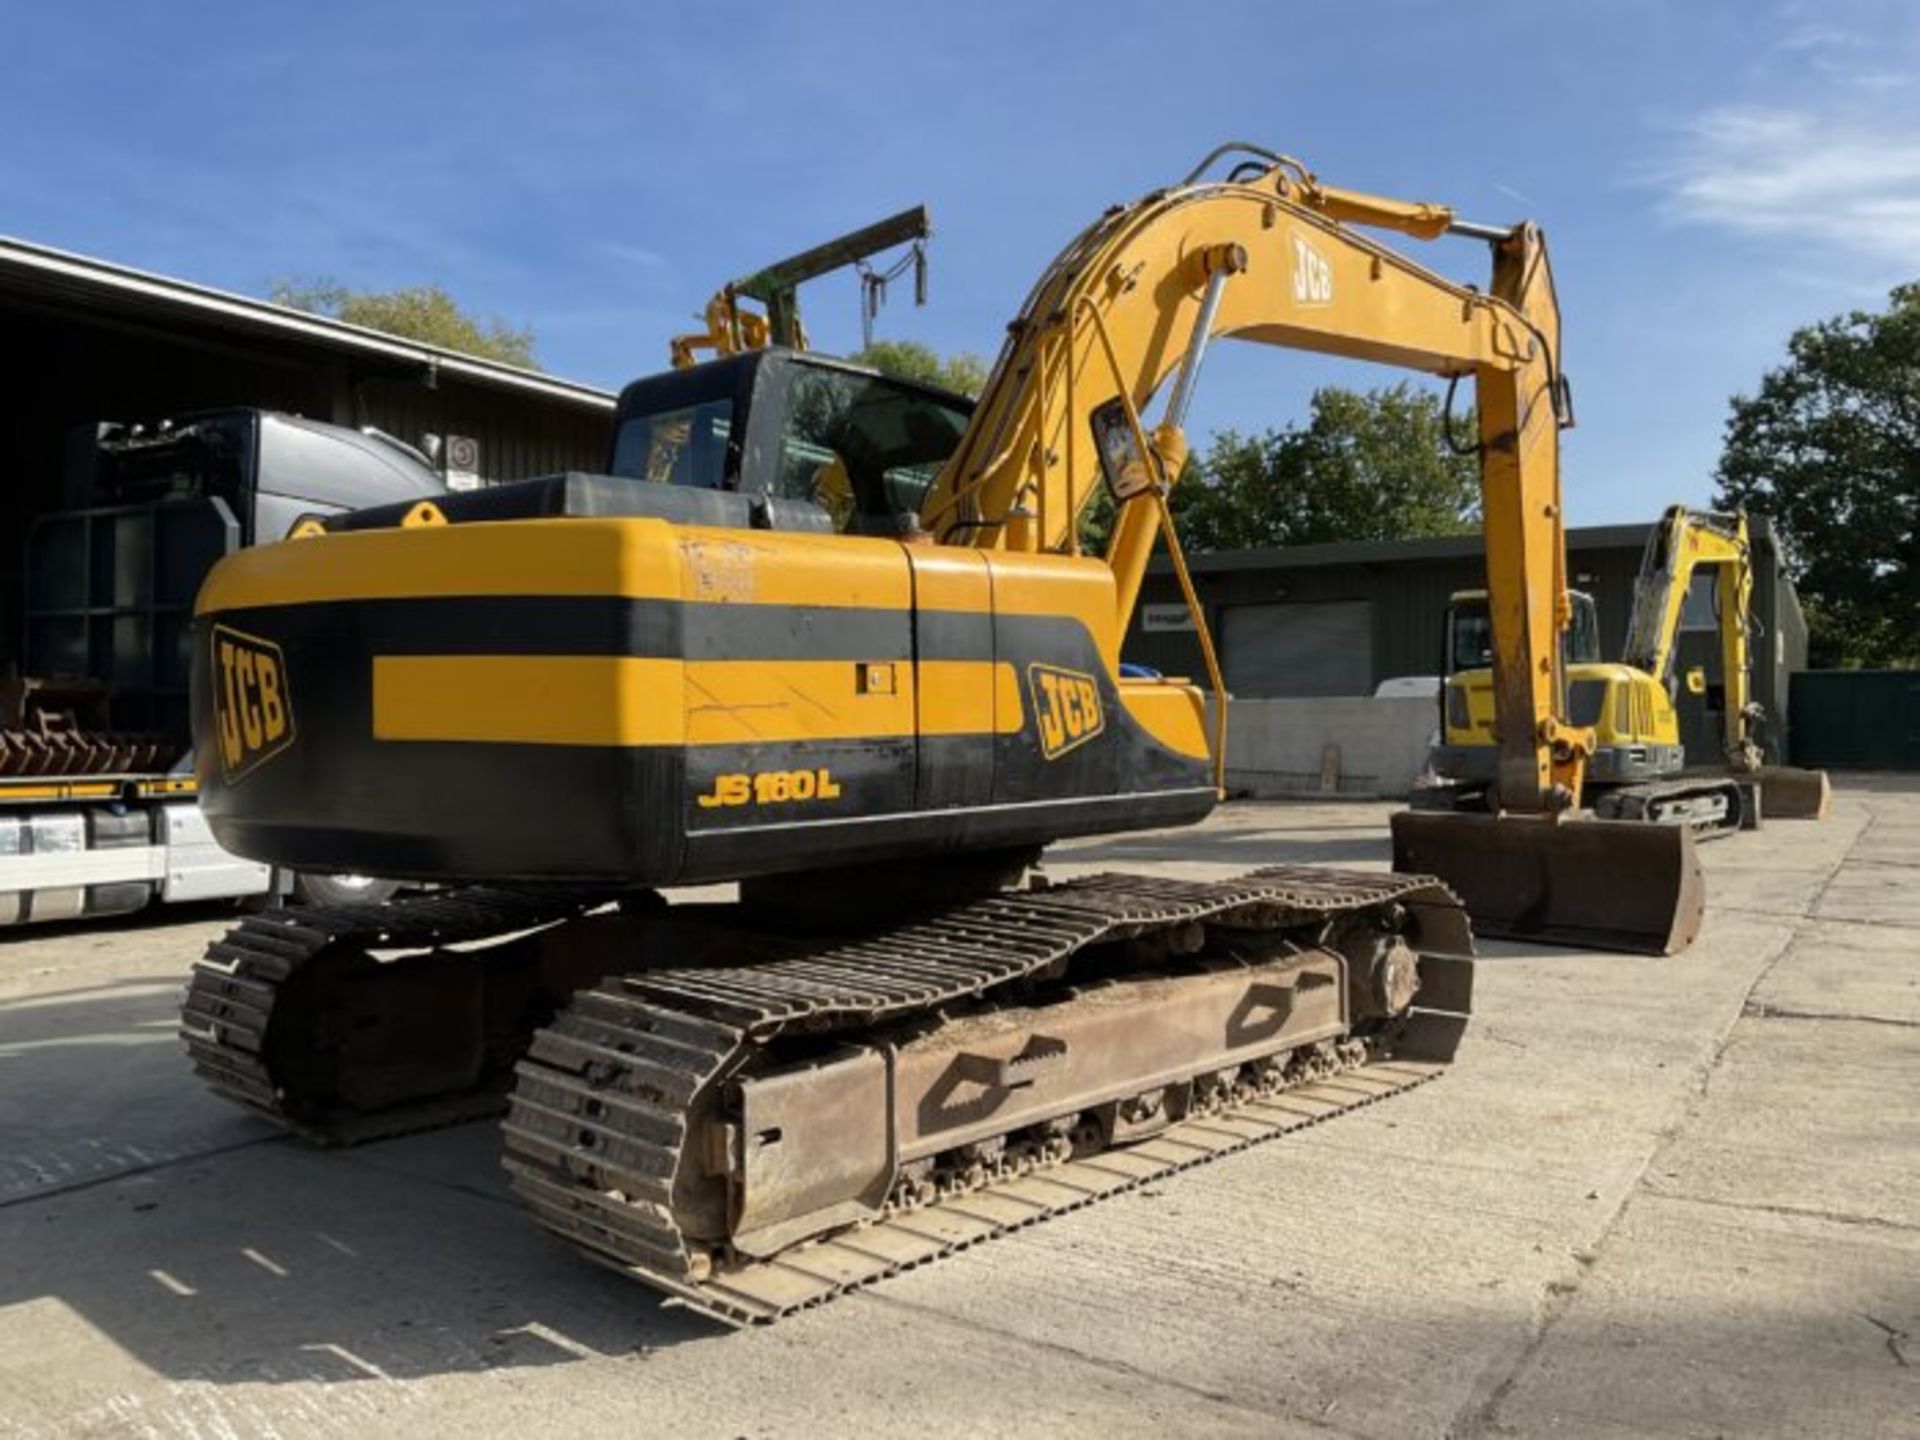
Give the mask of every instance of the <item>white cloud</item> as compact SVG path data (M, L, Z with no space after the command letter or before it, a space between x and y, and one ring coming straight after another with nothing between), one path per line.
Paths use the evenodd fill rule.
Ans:
M668 266L670 262L662 252L639 245L618 241L605 241L599 247L602 253L619 262L644 269L655 269Z
M1797 23L1774 43L1776 49L1788 52L1804 52L1824 50L1857 50L1865 44L1861 36L1838 26L1816 20Z
M1920 133L1888 116L1869 124L1798 109L1723 107L1709 110L1684 125L1671 155L1648 177L1664 194L1661 210L1671 219L1752 235L1795 237L1920 270Z

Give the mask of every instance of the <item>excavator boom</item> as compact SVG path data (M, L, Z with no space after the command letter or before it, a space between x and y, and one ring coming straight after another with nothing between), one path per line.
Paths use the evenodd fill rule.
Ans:
M1557 638L1568 621L1557 432L1570 418L1559 360L1559 316L1544 240L1536 226L1465 226L1441 206L1394 201L1324 187L1294 160L1258 151L1224 183L1187 183L1109 212L1075 239L1046 271L1012 324L971 426L923 510L923 522L940 539L997 550L1076 553L1080 515L1102 485L1119 503L1105 557L1115 576L1118 620L1130 618L1149 556L1162 537L1177 552L1164 502L1186 456L1179 416L1209 342L1222 337L1373 361L1474 383L1495 646L1501 651L1502 780L1515 811L1550 814L1575 790L1584 741L1564 720L1558 693ZM1487 241L1492 252L1492 282L1483 289L1445 279L1354 226L1354 222L1422 238L1462 232ZM1157 422L1144 411L1171 379L1167 411Z

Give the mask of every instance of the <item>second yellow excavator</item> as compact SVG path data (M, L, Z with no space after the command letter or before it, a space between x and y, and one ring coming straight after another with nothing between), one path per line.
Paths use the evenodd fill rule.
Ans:
M1561 654L1569 720L1594 738L1571 803L1591 807L1594 822L1655 835L1724 835L1774 818L1818 818L1826 813L1830 791L1825 773L1765 764L1757 729L1765 717L1751 696L1752 567L1747 518L1672 506L1650 532L1638 578L1622 661L1602 662L1591 596L1567 592L1570 620ZM1541 867L1511 842L1515 832L1460 811L1501 811L1499 717L1492 702L1503 661L1487 642L1487 594L1463 592L1448 607L1441 737L1432 759L1443 784L1416 796L1416 808L1393 816L1395 869L1437 873L1462 897L1480 934L1667 954L1692 942L1704 911L1704 891L1690 882L1677 895L1643 884L1645 875L1671 874L1658 868L1631 875L1610 867L1605 837L1593 836L1586 864ZM1720 765L1688 768L1679 730L1675 662L1683 608L1697 570L1713 574L1713 606L1721 649L1723 733ZM1684 678L1691 693L1707 693L1705 672L1694 668ZM1463 832L1491 836L1484 850L1458 845Z
M1539 230L1468 225L1446 210L1337 190L1285 155L1230 145L1178 182L1099 217L1047 267L1017 317L978 404L788 348L751 349L634 383L620 398L611 468L335 518L218 566L198 599L194 693L203 800L221 842L250 857L471 885L385 905L280 912L243 921L195 969L182 1024L194 1062L218 1091L320 1143L345 1143L501 1107L512 1187L539 1222L592 1257L728 1321L766 1321L924 1260L1420 1084L1452 1053L1470 1008L1471 938L1456 899L1429 877L1284 866L1204 883L1119 873L1046 885L1026 872L1050 840L1198 821L1220 798L1221 741L1195 684L1124 674L1118 655L1155 544L1180 554L1165 502L1186 458L1182 425L1209 342L1227 336L1410 367L1475 383L1495 641L1516 660L1501 691L1503 796L1535 813L1542 854L1581 829L1554 816L1592 740L1560 716L1555 655L1562 623L1559 321ZM1484 240L1494 260L1486 288L1444 280L1366 232ZM1116 517L1102 554L1083 553L1081 512L1105 492ZM738 902L665 902L655 887L739 881ZM1646 865L1650 827L1603 826Z
M1824 772L1766 764L1760 736L1768 718L1752 695L1752 555L1747 517L1671 506L1648 534L1623 650L1619 662L1602 661L1592 597L1573 591L1574 620L1565 657L1570 720L1595 730L1596 748L1586 768L1586 801L1604 818L1684 824L1702 834L1729 833L1767 818L1820 818L1831 794ZM1498 749L1493 736L1492 674L1485 591L1461 591L1451 598L1446 622L1441 736L1431 763L1442 783L1416 797L1435 809L1488 807ZM1711 607L1719 644L1721 684L1711 708L1722 715L1719 763L1690 766L1678 725L1676 660L1684 607L1698 571L1712 573ZM1695 667L1683 675L1688 692L1705 697L1710 689L1705 671Z

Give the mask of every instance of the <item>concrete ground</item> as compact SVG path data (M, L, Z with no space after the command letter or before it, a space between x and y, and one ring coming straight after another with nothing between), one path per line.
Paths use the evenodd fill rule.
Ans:
M308 1151L200 1092L172 1035L175 995L190 959L226 922L220 913L22 936L0 946L0 1434L146 1436L1068 1434L1781 1436L1920 1435L1920 779L1843 781L1834 816L1705 846L1712 913L1691 952L1663 961L1488 944L1474 1025L1453 1072L1415 1093L942 1262L762 1332L733 1334L674 1310L535 1233L509 1202L484 1124L330 1155ZM1278 860L1383 866L1385 805L1237 805L1200 830L1061 847L1055 866L1224 874Z

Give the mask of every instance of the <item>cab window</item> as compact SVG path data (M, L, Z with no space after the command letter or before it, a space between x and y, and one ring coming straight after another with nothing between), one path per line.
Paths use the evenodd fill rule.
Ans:
M788 393L786 421L773 488L776 495L818 503L832 516L836 530L882 534L897 533L902 517L918 513L943 463L957 446L969 418L965 405L887 379L804 365L796 371Z
M731 399L717 399L678 409L628 417L619 428L612 468L614 473L651 482L711 489L723 487L732 411Z
M1458 606L1454 609L1451 630L1451 652L1449 673L1490 667L1493 659L1492 637L1490 615L1483 605L1469 605Z

